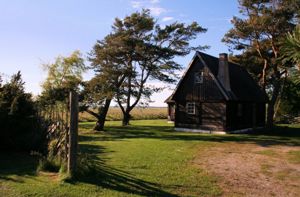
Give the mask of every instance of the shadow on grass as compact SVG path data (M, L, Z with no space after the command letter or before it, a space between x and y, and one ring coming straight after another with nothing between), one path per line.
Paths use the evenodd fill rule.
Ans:
M80 144L79 148L81 153L79 159L79 166L81 166L76 180L68 182L71 183L82 182L92 184L107 189L123 192L130 194L135 194L143 196L169 196L176 197L176 195L166 192L160 189L160 185L136 178L134 175L122 170L111 167L106 164L105 154L110 153L105 150L104 147L98 145ZM25 153L16 153L0 152L0 156L1 160L0 165L0 181L11 181L19 183L23 183L22 177L32 177L36 176L36 170L38 163L38 159Z
M104 134L84 135L80 135L80 141L104 141L123 140L135 138L144 138L166 140L173 140L196 141L226 142L250 143L254 143L261 146L279 145L294 146L300 146L300 128L295 128L283 126L278 126L273 129L268 131L266 130L258 131L248 134L236 134L216 135L193 133L179 132L175 132L172 127L168 126L129 126L125 127L117 126L109 126Z
M10 175L25 176L32 176L36 175L36 167L38 163L38 158L33 156L31 156L27 153L4 152L0 152L0 156L1 160L0 165L0 179L10 181L18 182L22 182L22 180L21 179L9 177Z
M130 194L135 194L143 196L178 196L162 190L160 185L136 178L134 175L122 170L111 167L106 164L105 154L107 153L104 147L98 145L80 144L80 149L82 157L79 162L81 167L79 170L77 177L74 181L69 181L69 183L83 182L99 186L103 188L117 191L124 192Z

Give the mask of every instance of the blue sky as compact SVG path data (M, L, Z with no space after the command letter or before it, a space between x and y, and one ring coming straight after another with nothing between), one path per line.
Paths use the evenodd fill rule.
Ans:
M188 23L194 21L198 22L201 26L208 29L207 33L201 35L192 43L196 44L209 45L211 48L205 52L217 56L219 53L228 52L228 48L221 42L222 37L232 26L229 21L234 15L238 15L238 5L237 0L211 0L207 1L201 0L102 0L49 0L45 1L35 0L0 0L0 73L4 73L4 76L9 76L21 69L23 78L26 83L26 91L31 92L36 95L41 91L40 85L47 75L42 69L41 65L45 63L51 63L59 55L68 55L75 50L80 50L85 57L97 40L100 40L111 31L111 26L115 17L121 18L143 8L148 8L161 25L169 24L176 21ZM154 100L153 106L164 106L163 102L175 86L171 86L159 94L153 95L152 100ZM185 57L175 59L185 67L193 57L193 53ZM89 79L94 74L91 72L85 74L85 79ZM157 81L152 83L160 85Z

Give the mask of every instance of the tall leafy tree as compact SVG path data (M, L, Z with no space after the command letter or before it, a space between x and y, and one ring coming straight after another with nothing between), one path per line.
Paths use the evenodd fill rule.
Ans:
M280 60L280 49L282 45L282 41L285 37L287 32L289 32L293 30L298 22L299 16L300 1L296 0L241 0L239 1L241 17L233 17L232 22L234 27L225 34L223 41L230 46L232 50L242 51L242 53L236 56L235 60L246 65L258 81L262 88L270 95L267 116L267 124L270 128L273 124L274 112L275 105L278 100L280 92L282 89L283 82L287 75L287 68L292 65L284 63Z
M83 104L82 109L83 110L94 116L97 120L94 130L98 130L99 131L104 129L105 119L111 102L117 90L121 85L124 81L127 73L127 69L123 59L128 49L124 47L122 41L123 35L115 33L111 33L102 40L97 41L92 50L90 54L89 60L91 61L91 68L95 71L96 75L89 81L85 83L84 96L84 100ZM96 108L96 111L92 110Z
M110 74L106 71L102 71L99 73L89 81L85 83L85 87L82 93L82 97L83 99L81 107L81 111L85 111L97 119L96 124L94 130L100 131L104 129L105 120L109 107L114 96L116 90L124 80L124 75L115 73L116 74Z
M110 71L107 73L118 76L114 80L114 86L113 90L115 98L123 113L123 125L129 124L131 110L140 102L142 98L149 98L152 93L160 89L156 87L147 86L147 80L156 80L168 83L175 82L177 78L176 71L181 69L182 67L174 61L174 57L187 55L192 50L199 50L205 48L201 46L190 47L189 41L196 38L197 34L206 32L206 30L194 22L189 25L177 22L163 27L157 24L157 22L150 14L149 10L142 10L141 12L137 12L127 16L121 20L116 17L112 33L105 38L104 41L98 41L94 47L91 59L96 71L104 69L108 66Z
M43 91L39 101L46 102L54 102L57 100L63 100L67 97L70 90L78 90L78 86L82 81L82 75L86 68L84 64L84 59L79 51L74 51L71 55L67 57L59 56L56 58L54 63L42 65L47 72L47 77L42 85Z

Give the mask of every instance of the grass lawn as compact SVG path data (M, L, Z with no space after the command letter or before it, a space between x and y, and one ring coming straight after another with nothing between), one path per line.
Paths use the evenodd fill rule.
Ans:
M56 174L48 173L37 174L35 170L38 161L35 157L20 153L0 153L1 158L0 167L0 196L218 196L223 194L223 188L219 183L221 177L207 171L205 167L198 165L199 159L209 158L206 150L210 150L221 145L244 144L252 144L260 147L287 146L299 148L300 144L300 125L293 125L293 128L281 126L271 134L261 135L210 135L174 132L172 126L164 120L145 120L141 121L132 121L132 125L127 127L121 127L119 122L107 122L107 131L100 133L91 132L94 123L80 123L80 147L81 157L80 162L85 169L91 169L84 176L73 182L62 182ZM294 150L287 151L287 161L295 165L299 165L300 150ZM268 157L273 154L272 150L259 150L254 153Z

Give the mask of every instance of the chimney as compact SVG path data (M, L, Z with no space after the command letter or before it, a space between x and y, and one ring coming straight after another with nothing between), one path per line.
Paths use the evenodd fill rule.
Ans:
M226 53L223 53L219 54L219 65L218 74L218 78L221 83L226 90L227 91L231 91L230 86L229 72L228 63L228 55Z

